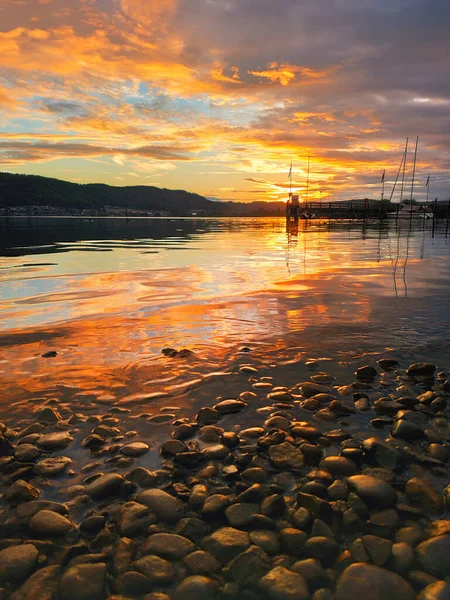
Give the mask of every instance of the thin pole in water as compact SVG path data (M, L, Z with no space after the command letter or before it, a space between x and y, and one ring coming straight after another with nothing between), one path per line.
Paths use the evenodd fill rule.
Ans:
M437 197L434 202L433 218L432 225L432 237L434 237L436 221L437 221L437 199L438 201Z
M415 150L413 167L412 182L411 186L410 205L410 214L412 218L412 207L413 193L414 187L415 173L416 165L417 153L419 138L419 136L417 136Z
M408 147L409 137L407 137L405 147L403 161L403 165L402 182L401 186L400 203L400 205L403 199L404 184L405 176L406 162Z

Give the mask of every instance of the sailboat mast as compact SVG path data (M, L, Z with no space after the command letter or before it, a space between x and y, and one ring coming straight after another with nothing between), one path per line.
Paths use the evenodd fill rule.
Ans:
M430 177L431 173L429 173L427 180L426 186L427 188L426 202L428 206L429 193L430 181Z
M403 169L402 180L401 190L400 201L400 205L402 202L403 198L404 184L405 176L406 162L408 146L409 137L407 137L406 140L404 155Z
M306 185L306 205L308 201L309 183L310 163L310 154L308 157L307 180Z
M289 190L289 198L291 198L292 194L292 160L291 162L289 174L290 187Z
M410 205L410 211L412 215L412 208L413 192L414 188L415 172L416 166L417 152L418 146L419 136L417 136L415 150L413 167L412 182L411 186Z

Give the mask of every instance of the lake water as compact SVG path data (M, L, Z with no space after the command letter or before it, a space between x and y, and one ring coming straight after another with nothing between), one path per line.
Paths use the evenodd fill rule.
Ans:
M113 405L130 408L132 416L158 414L161 410L189 416L202 405L213 404L217 396L230 397L246 389L248 377L239 372L239 365L250 364L258 367L260 376L273 377L273 385L292 385L309 377L308 359L321 358L321 367L335 375L338 383L350 383L356 368L385 356L396 358L404 365L426 359L442 367L450 367L450 239L445 236L445 223L439 223L433 237L430 222L319 223L303 221L287 229L285 219L147 219L9 218L1 220L0 274L2 419L11 424L26 418L31 404L52 400L101 411ZM166 357L160 351L166 347L192 350L188 357ZM56 351L54 358L41 357L47 351Z

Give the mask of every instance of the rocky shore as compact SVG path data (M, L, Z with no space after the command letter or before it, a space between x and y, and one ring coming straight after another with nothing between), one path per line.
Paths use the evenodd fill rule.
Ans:
M190 418L179 418L167 411L152 417L154 423L170 422L170 434L160 447L161 467L150 471L141 464L150 450L150 440L129 428L128 409L116 404L79 413L53 400L37 403L26 424L0 424L0 482L2 494L0 512L0 600L307 600L346 600L354 596L370 600L446 600L450 598L450 483L449 471L450 439L450 382L445 372L428 363L401 365L389 358L358 368L354 382L337 382L319 360L308 362L311 378L288 388L274 378L262 376L255 364L241 364L242 394L235 398L220 397ZM243 428L241 416L252 409L258 417L252 426ZM91 462L77 467L79 455L90 455ZM74 485L63 485L69 475L74 478Z

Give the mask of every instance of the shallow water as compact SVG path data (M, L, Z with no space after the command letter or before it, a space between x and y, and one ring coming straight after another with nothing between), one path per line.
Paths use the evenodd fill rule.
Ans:
M445 224L439 223L433 237L429 222L320 223L303 221L287 230L285 219L149 219L9 218L1 220L0 277L0 375L2 379L2 419L12 424L26 418L31 406L52 398L83 408L100 410L113 404L132 408L132 415L158 413L162 407L177 407L176 415L190 415L200 406L214 403L216 396L229 397L248 388L248 377L238 373L240 364L254 364L260 369L259 375L274 377L273 385L292 385L310 376L306 359L323 357L321 368L337 376L337 383L349 383L356 368L385 355L399 359L403 365L426 359L446 368L450 365L450 297L449 293L450 239L445 236ZM186 358L169 358L160 353L165 346L194 351ZM55 349L57 357L43 358L42 353ZM239 352L246 345L252 352Z

